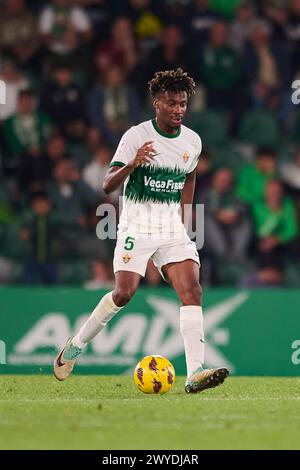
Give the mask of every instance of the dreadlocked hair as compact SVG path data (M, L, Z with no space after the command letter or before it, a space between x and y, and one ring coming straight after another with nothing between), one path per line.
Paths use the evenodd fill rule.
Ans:
M177 93L183 91L187 92L188 98L195 93L195 83L193 79L189 76L187 72L184 72L181 68L177 68L177 70L172 70L162 71L156 72L154 78L148 82L151 96L154 98L161 92L169 91Z

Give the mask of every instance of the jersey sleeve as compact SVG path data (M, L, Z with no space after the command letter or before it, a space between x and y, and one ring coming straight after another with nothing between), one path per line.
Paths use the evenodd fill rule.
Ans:
M137 135L133 128L130 128L122 137L115 153L110 163L110 167L115 166L121 166L119 167L125 166L128 162L134 158L139 147L139 143L138 140Z
M197 134L197 138L195 144L195 148L194 157L192 161L191 162L190 168L188 172L188 174L193 172L197 166L202 150L202 143L201 139Z

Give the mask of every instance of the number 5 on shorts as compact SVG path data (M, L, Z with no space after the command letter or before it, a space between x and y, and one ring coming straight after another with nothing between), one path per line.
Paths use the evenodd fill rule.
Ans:
M124 248L125 249L128 251L132 250L134 247L135 238L133 237L128 236L125 241Z

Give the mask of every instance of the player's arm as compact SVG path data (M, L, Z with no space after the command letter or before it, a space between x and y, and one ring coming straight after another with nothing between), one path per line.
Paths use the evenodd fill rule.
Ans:
M103 184L103 189L106 194L111 193L124 183L127 177L136 167L146 163L151 163L154 159L152 155L158 152L153 148L153 143L152 141L146 142L138 149L136 154L133 159L123 166L112 166L107 173L104 179Z
M192 206L194 195L196 179L196 169L189 173L186 177L186 179L184 187L182 191L181 198L181 213L182 221L187 228L192 212Z

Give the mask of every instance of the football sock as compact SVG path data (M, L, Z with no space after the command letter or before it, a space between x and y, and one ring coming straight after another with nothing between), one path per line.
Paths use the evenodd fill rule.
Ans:
M107 323L122 307L118 307L114 302L112 296L112 292L109 292L104 296L94 310L91 315L88 319L83 325L76 336L72 340L72 344L77 347L82 349L89 342L105 327Z
M187 371L187 376L190 377L195 370L203 365L204 361L204 347L205 349L204 341L203 318L202 307L194 305L190 306L182 306L180 309L180 329L184 342Z

